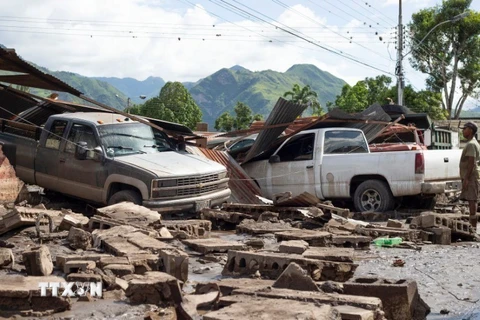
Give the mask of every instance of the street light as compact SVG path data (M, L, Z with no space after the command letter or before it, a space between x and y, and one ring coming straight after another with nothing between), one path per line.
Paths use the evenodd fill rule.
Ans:
M420 46L423 42L435 29L444 24L452 22L456 22L468 16L471 12L467 11L457 15L450 19L439 23L430 30L427 33L415 46L411 48L411 50L405 54L401 53L403 45L401 40L402 34L399 33L399 40L398 63L396 72L398 77L397 83L398 95L398 104L403 106L404 79L402 62L405 57L413 51L416 47ZM400 27L401 25L400 31L402 32L403 27L400 19ZM400 18L401 20L401 13Z

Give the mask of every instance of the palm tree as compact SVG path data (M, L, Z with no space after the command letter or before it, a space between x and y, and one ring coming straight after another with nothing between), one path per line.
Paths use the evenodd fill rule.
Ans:
M302 88L297 84L294 84L291 91L284 92L286 93L282 96L286 98L290 96L290 100L295 103L306 104L312 107L312 113L315 115L320 115L322 111L320 104L317 99L318 97L317 93L311 89L309 85L307 85Z

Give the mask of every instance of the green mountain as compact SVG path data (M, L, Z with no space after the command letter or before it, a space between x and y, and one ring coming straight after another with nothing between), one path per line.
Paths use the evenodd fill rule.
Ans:
M97 101L120 110L126 109L127 103L127 97L123 92L106 82L92 78L83 76L75 73L63 71L51 71L45 68L34 65L44 72L54 76L78 90L87 96ZM59 93L59 99L84 104L89 104L85 101L70 94L63 93ZM47 96L52 92L45 90L31 88L29 92L42 96Z
M137 80L133 78L100 77L96 77L95 79L106 82L110 84L115 87L121 91L135 103L143 103L142 99L149 99L155 96L158 96L160 89L164 86L165 82L162 78L158 77L153 77L151 76L146 79L142 81Z
M285 92L291 90L293 84L297 83L302 86L309 85L318 95L320 103L325 106L327 101L334 101L346 82L312 65L302 64L293 66L284 73L269 70L254 72L239 66L235 66L229 69L224 68L209 76L197 82L189 91L202 110L203 114L203 121L208 123L211 130L216 118L225 111L233 112L234 107L239 100L252 108L253 112L267 116L278 99Z

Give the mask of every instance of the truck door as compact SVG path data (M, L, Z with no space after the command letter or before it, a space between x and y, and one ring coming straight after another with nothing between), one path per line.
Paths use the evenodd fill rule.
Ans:
M45 130L48 130L46 137L46 139L40 141L35 158L35 178L38 185L44 188L56 191L60 191L60 187L58 184L58 172L59 168L58 164L60 147L64 144L64 135L65 135L68 122L64 120L56 120Z
M323 198L346 198L350 196L350 181L353 175L358 171L365 173L364 161L359 161L360 154L369 154L369 149L364 134L360 131L344 130L333 130L325 131L324 142L324 146L322 154L321 177L321 190Z
M315 196L314 162L315 152L315 133L307 133L294 136L283 145L276 153L280 158L280 162L274 163L269 163L270 169L269 175L271 183L269 192L272 196L277 193L291 191L293 197L307 191Z
M105 172L106 168L103 166L102 162L91 159L79 160L75 158L75 151L77 143L82 141L87 143L87 148L91 150L100 145L92 127L82 124L72 123L67 138L65 145L59 156L59 183L63 193L100 203L102 202L102 193L107 173Z

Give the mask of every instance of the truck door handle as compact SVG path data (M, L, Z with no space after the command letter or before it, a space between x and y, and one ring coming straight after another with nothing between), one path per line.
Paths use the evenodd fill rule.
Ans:
M305 167L308 169L312 169L313 167L313 165L310 165Z
M59 162L63 163L67 161L66 160L65 158L59 158Z
M447 157L445 157L444 160L445 163L448 163L449 162L449 158Z

